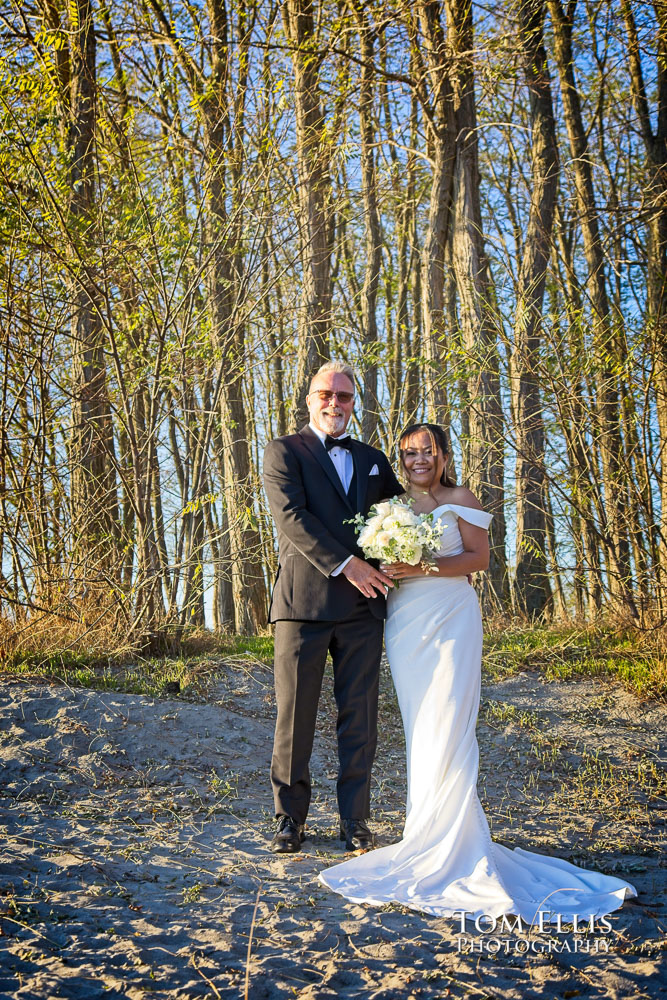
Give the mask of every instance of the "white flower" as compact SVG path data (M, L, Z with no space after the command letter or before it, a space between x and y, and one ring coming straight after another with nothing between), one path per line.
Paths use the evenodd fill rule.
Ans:
M414 513L410 504L394 498L375 505L370 516L366 520L359 514L354 520L359 537L359 544L367 558L375 558L387 561L402 561L414 566L438 550L443 527L440 522L434 522L431 514L423 515Z
M358 542L359 546L363 549L374 543L377 531L377 528L369 522L364 526L359 535Z
M405 554L403 556L403 561L410 565L417 565L421 561L422 555L422 549L421 545L416 545Z
M417 525L419 522L418 516L413 513L410 509L398 508L394 514L395 519L398 524L408 526Z

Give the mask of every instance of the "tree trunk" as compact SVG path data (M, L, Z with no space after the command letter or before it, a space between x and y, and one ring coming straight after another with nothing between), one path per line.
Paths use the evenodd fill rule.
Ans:
M71 495L75 558L82 579L88 587L101 583L102 575L116 576L116 545L118 534L118 505L113 461L114 449L110 403L107 389L102 316L103 297L93 265L97 248L95 208L96 37L90 0L74 0L69 6L71 46L69 92L65 102L69 108L68 150L70 158L69 179L69 202L75 251L71 333L73 349L72 390L72 427L70 443Z
M319 44L313 17L313 3L309 0L286 0L282 10L285 32L291 47L295 81L295 95L300 239L302 264L302 297L298 328L297 367L290 421L291 429L301 426L308 418L305 400L311 378L317 369L329 356L329 338L331 322L331 262L333 242L333 210L330 171L331 143L322 106L319 82Z
M388 431L389 442L393 443L400 432L401 410L405 392L404 379L404 365L409 359L409 239L411 214L414 208L414 178L415 156L412 151L408 152L405 170L405 184L402 177L402 165L397 154L388 84L385 75L388 69L387 34L383 32L379 36L379 47L381 62L381 71L378 87L387 133L388 152L391 162L391 181L396 230L396 262L386 269L385 286L385 311L388 318L394 315L394 323L387 321L387 358L386 373L389 402ZM416 99L413 93L411 103L411 124L416 105ZM394 297L394 283L397 287Z
M377 194L377 181L374 152L375 138L374 115L374 34L365 12L365 4L355 0L353 10L358 26L362 64L361 71L359 112L360 124L362 188L364 211L366 266L362 295L363 339L364 351L363 380L362 438L366 443L378 445L377 428L379 416L377 356L378 335L376 313L377 296L382 257L382 239Z
M426 66L432 95L431 119L428 125L432 162L432 177L428 220L422 253L423 346L426 365L424 374L427 420L449 427L444 368L446 330L444 308L444 263L445 251L452 223L452 205L457 136L450 62L441 16L440 2L427 0L417 6L425 47Z
M561 280L568 322L567 329L569 337L569 362L573 371L571 382L564 372L554 385L554 398L568 454L569 476L569 489L573 513L572 518L575 549L581 559L581 579L591 620L595 620L602 608L603 590L600 551L602 539L596 525L596 518L604 520L604 508L599 486L600 478L598 453L587 438L591 423L586 406L580 370L583 363L584 346L581 342L580 318L583 310L581 289L576 280L572 250L572 241L564 239L562 218L556 228L557 243L565 268L565 278L560 277L555 246L554 251L554 270ZM556 330L555 343L561 342Z
M422 282L419 223L418 219L415 175L416 171L415 157L408 158L408 182L406 195L409 208L408 227L409 264L407 277L409 296L412 305L410 329L405 331L406 354L404 367L406 368L403 413L404 427L416 420L419 403L422 367L419 361L423 353L424 329L422 302ZM418 103L413 93L411 101L411 147L416 148L419 124Z
M207 96L202 102L207 139L208 201L207 239L208 247L208 289L212 336L220 355L221 377L220 407L224 453L224 501L228 522L232 591L236 632L244 634L254 633L266 624L266 594L261 565L261 544L254 510L255 495L243 392L243 373L245 369L245 324L240 305L244 280L242 245L244 213L242 180L243 176L244 110L249 64L248 41L243 22L239 26L242 41L237 50L239 69L232 125L227 87L228 60L226 10L222 0L208 0L213 31L211 76ZM231 216L226 210L231 193Z
M545 481L543 493L546 518L546 532L548 551L553 582L553 610L558 617L564 620L567 616L567 610L558 559L557 543L555 525L548 484Z
M503 419L501 407L497 339L500 331L488 259L484 247L479 190L478 148L474 85L472 8L469 0L446 0L448 19L448 41L454 68L452 72L452 90L455 119L456 155L453 192L455 216L452 250L459 298L461 326L469 364L468 388L470 400L469 424L470 454L470 486L478 496L483 506L494 514L491 530L491 554L489 568L484 580L484 597L487 603L505 607L509 598L505 549Z
M597 379L597 417L605 494L609 563L608 568L610 588L614 599L636 615L631 586L630 552L627 539L626 486L621 459L623 454L616 377L612 363L614 352L612 320L606 286L604 254L600 234L591 166L578 91L574 74L572 34L576 0L569 0L566 12L559 0L548 0L554 34L554 50L561 83L564 117L568 135L574 175L579 220L581 227L588 270L588 288L593 312L592 333L596 356L600 358L600 369Z
M268 397L270 427L275 418L275 436L284 436L287 432L287 410L285 398L285 384L283 366L283 348L284 338L283 307L280 281L275 279L275 289L277 304L275 312L271 309L271 283L269 270L271 258L271 243L266 239L262 256L262 307L267 334L267 341L270 354L270 361L267 372L269 384Z
M539 373L543 298L551 248L551 237L558 179L558 159L550 79L543 36L545 0L525 0L518 9L522 61L530 98L530 112L532 132L532 186L530 211L519 276L511 368L512 398L516 446L517 559L515 600L521 611L531 617L541 614L550 602L551 594L547 572L546 547L546 518L544 490L544 450L545 446Z

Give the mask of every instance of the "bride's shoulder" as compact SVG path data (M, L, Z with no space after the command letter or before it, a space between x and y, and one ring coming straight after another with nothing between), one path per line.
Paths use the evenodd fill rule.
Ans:
M456 486L449 490L446 502L455 505L468 507L483 510L482 505L472 491L465 487L461 486Z

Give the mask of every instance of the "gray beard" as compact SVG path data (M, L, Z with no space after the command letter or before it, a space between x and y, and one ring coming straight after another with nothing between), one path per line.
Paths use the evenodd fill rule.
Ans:
M336 417L329 417L323 416L320 417L321 427L326 433L332 436L337 436L341 434L345 427L345 420L344 416Z

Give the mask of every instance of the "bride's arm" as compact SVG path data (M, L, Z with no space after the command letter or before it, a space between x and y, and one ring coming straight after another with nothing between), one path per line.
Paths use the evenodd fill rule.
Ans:
M435 565L430 572L425 573L421 565L412 566L408 564L399 562L380 567L393 579L401 579L414 576L429 576L452 577L464 576L487 568L489 563L489 542L487 530L459 519L458 525L465 551L457 555L440 557L435 560Z
M458 525L465 551L457 555L446 557L441 557L435 560L439 570L435 575L448 577L465 575L487 569L489 564L489 539L487 529L469 523L459 517Z

